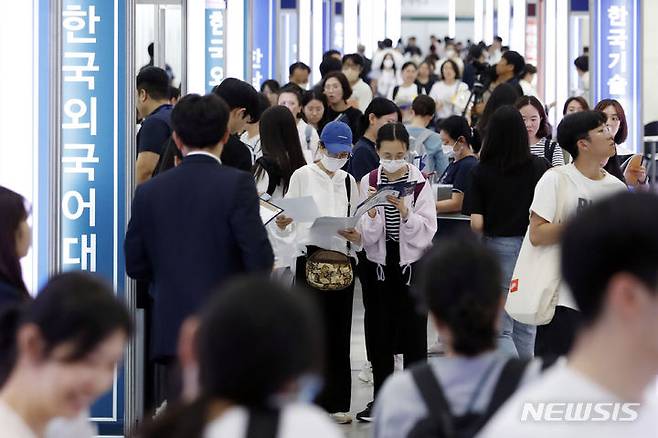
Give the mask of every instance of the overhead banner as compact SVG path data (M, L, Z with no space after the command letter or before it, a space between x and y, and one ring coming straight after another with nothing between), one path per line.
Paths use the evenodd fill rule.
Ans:
M593 31L593 40L590 46L594 56L592 67L593 99L595 103L602 99L609 98L618 100L624 108L629 130L627 145L637 152L643 152L642 135L641 98L642 86L641 79L642 54L641 43L642 33L640 0L594 0L591 12Z
M62 0L60 36L62 51L58 55L57 66L61 67L61 74L59 108L48 108L48 111L58 111L60 152L58 173L60 186L59 231L57 240L59 268L64 271L79 270L97 274L109 281L120 294L124 289L124 265L121 248L124 234L125 214L125 96L125 60L118 57L125 44L125 2L117 0ZM95 404L92 410L92 419L98 423L103 434L123 434L123 374L116 371L111 391Z
M251 6L250 10L251 18L249 22L251 27L250 62L250 75L251 83L258 91L263 81L276 78L275 67L276 35L276 7L277 0L251 0Z
M205 77L206 91L209 92L225 78L225 31L226 25L225 20L226 4L225 0L206 0L205 15L205 43L206 47L205 54Z

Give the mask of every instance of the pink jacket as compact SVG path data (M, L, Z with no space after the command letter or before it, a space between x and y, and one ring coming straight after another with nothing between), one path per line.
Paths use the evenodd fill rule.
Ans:
M432 245L432 240L437 230L437 216L435 200L431 184L426 182L415 203L413 194L404 198L405 204L410 211L406 221L401 221L400 228L400 266L406 267L419 260ZM363 247L366 252L367 259L382 266L386 264L386 239L384 206L377 207L378 213L373 219L366 213L360 219L357 227L362 236ZM412 165L409 165L409 181L425 182L425 179L419 169ZM365 174L360 183L360 193L368 193L369 184L369 174ZM377 170L377 184L381 184L381 165Z

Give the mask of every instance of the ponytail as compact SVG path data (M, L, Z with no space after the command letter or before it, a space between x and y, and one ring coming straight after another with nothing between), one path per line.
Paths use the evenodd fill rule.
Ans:
M365 133L370 126L369 116L372 114L378 118L388 114L396 113L398 116L398 122L402 122L402 117L400 109L393 101L382 97L375 97L370 103L361 117L359 125L360 128L358 133L357 139L363 137Z

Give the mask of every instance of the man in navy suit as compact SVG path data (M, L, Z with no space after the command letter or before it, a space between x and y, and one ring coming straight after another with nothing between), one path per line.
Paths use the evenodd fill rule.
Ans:
M153 299L151 359L164 366L165 375L170 373L175 358L178 333L184 319L198 311L206 301L212 289L234 275L244 273L268 273L273 268L273 252L259 213L259 201L253 178L251 174L221 164L220 158L223 146L229 135L227 128L229 110L225 102L216 95L201 96L192 94L181 99L172 112L173 140L185 157L182 164L138 186L133 200L132 213L125 240L126 269L129 277L150 282L150 293Z

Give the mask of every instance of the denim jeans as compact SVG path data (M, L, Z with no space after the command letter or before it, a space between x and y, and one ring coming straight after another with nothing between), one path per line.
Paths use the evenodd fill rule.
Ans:
M503 309L501 317L500 333L498 339L498 349L514 357L518 357L522 359L528 359L534 357L534 348L536 333L536 326L521 323L515 320ZM485 237L484 242L487 247L495 253L499 261L501 267L502 281L501 287L504 297L507 297L510 282L523 241L523 236L516 237Z

